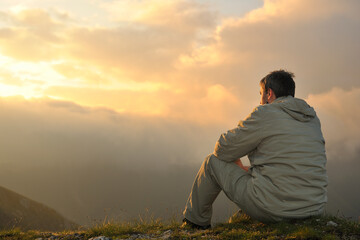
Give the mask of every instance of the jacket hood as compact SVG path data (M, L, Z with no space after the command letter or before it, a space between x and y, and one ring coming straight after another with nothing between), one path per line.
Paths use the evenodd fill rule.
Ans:
M306 122L311 120L316 117L316 113L313 108L308 105L304 100L292 97L293 96L289 96L285 97L281 97L276 99L272 104L274 104L280 108L285 112L295 119L302 122Z

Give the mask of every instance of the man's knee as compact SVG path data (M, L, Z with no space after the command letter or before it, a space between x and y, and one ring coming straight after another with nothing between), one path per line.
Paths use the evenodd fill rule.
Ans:
M225 169L227 163L220 160L213 154L209 154L205 159L203 163L203 165L204 171L209 173L212 175L217 175Z

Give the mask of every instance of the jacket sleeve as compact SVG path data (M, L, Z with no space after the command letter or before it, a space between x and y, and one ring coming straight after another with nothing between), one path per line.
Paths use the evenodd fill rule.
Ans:
M213 154L220 160L228 162L231 162L246 155L255 149L260 143L262 139L262 127L264 127L264 119L262 115L260 107L258 107L247 117L244 120L240 121L237 127L226 132L221 135L215 146L214 152Z

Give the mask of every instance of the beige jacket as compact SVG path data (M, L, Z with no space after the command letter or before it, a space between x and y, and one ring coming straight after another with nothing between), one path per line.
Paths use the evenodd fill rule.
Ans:
M252 177L248 183L248 193L250 197L259 208L275 216L286 218L301 218L309 216L322 214L327 200L327 185L325 143L321 130L320 122L313 108L308 105L305 101L290 96L277 98L273 103L259 106L244 120L239 122L238 127L222 134L215 147L214 154L220 160L231 162L248 154L251 165L249 172Z

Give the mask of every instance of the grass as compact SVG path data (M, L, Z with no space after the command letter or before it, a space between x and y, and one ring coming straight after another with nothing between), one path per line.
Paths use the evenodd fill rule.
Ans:
M316 217L303 220L266 224L253 220L245 214L240 214L230 219L228 223L216 224L212 229L199 231L180 228L181 223L174 220L166 223L158 219L152 219L145 221L141 218L137 220L129 222L124 222L104 221L100 223L96 223L92 227L80 229L76 231L51 232L29 231L24 232L19 229L4 230L0 231L0 239L10 240L17 239L35 239L39 238L46 239L60 239L69 240L88 239L92 237L103 236L109 237L113 239L124 239L128 238L137 239L144 239L149 238L158 239L171 237L167 239L324 239L328 240L339 239L360 239L360 224L346 219L332 216ZM338 224L336 227L326 225L330 220Z

